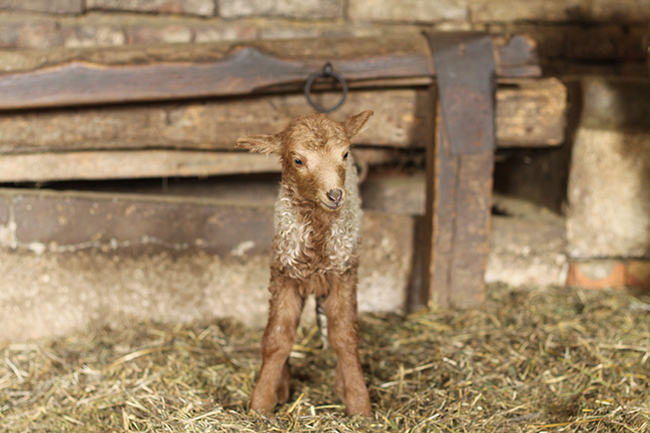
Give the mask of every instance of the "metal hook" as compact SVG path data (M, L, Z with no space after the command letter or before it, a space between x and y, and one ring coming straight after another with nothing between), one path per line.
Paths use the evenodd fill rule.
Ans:
M328 62L324 67L322 71L315 72L308 77L304 90L306 98L309 104L316 110L323 113L327 113L335 111L343 105L347 97L348 89L347 83L343 76L333 70L332 64ZM321 106L312 100L311 95L311 88L316 80L320 78L328 78L331 77L337 80L341 86L342 90L342 96L338 103L330 108L326 108Z

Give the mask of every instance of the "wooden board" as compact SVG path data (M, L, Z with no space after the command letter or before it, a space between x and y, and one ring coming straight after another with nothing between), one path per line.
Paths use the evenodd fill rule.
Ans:
M248 42L244 44L229 43L178 45L155 47L135 47L76 49L51 49L46 51L10 52L0 53L0 62L6 73L0 75L0 109L10 109L61 106L239 95L289 88L299 89L310 73L321 70L327 61L353 85L366 80L407 79L429 78L435 75L428 46L423 36L412 31L388 38L378 37L356 38L322 38L316 39ZM508 77L540 75L533 47L513 38L513 45L507 39L502 47L505 52L498 71Z
M567 88L560 80L553 78L539 80L521 80L503 84L496 93L496 130L497 146L504 147L551 146L563 144L565 136L567 111L568 107Z
M139 151L114 151L104 152L88 151L57 153L6 155L0 156L0 182L40 182L45 181L106 179L220 175L237 173L276 172L280 169L277 158L256 154L237 152L215 152L156 150L143 150Z
M423 288L421 292L421 301L424 305L446 307L452 306L463 307L478 305L484 300L485 294L484 276L489 246L490 218L494 154L490 151L479 153L455 156L450 153L448 138L440 121L440 109L438 105L436 120L436 138L429 148L427 154L427 182L426 215L422 241L427 247L423 248Z
M264 96L201 102L188 102L83 108L64 108L23 112L0 113L0 153L17 153L55 151L141 149L147 148L231 150L237 138L243 135L275 132L281 130L291 119L309 112L303 95L268 95ZM502 87L497 91L496 133L498 146L555 146L564 143L566 100L566 88L560 81L552 78L540 80L521 80ZM367 109L373 109L375 113L367 130L358 137L355 142L374 146L423 149L431 136L430 96L428 90L408 89L352 91L343 108L331 116L337 120ZM340 95L323 94L324 104Z
M84 151L68 152L0 155L0 182L40 182L64 180L90 180L169 177L201 177L219 175L259 173L279 173L281 168L277 157L241 152L184 151L180 150L136 150L134 151ZM408 159L408 155L398 149L358 148L354 150L355 159L363 164L374 165L385 164Z

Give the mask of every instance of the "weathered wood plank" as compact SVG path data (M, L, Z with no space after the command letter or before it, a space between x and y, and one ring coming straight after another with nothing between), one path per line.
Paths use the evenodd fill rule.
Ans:
M427 159L427 187L425 229L426 236L422 241L430 248L424 248L423 287L421 296L423 305L446 307L451 306L466 307L480 304L484 300L485 292L484 274L486 269L489 243L492 177L494 157L492 150L476 154L453 156L449 147L449 141L437 114L436 127L436 139L429 149Z
M88 151L55 153L4 155L0 156L0 182L18 182L41 181L106 179L186 176L204 176L224 174L261 172L277 172L280 168L277 158L245 153L159 150L148 150L144 151L118 151L100 152Z
M479 305L485 300L485 288L484 277L488 259L492 189L492 178L494 163L494 152L489 151L477 154L465 155L458 156L458 168L455 203L456 207L453 237L453 254L449 257L450 265L448 303L458 307L467 307Z
M150 148L232 150L237 138L243 135L279 131L292 119L307 112L307 106L303 95L270 95L251 98L231 99L199 103L195 102L80 108L65 108L24 112L12 112L0 113L0 153ZM564 85L556 79L520 81L497 90L496 134L498 146L521 146L558 145L563 143L565 130L566 90ZM366 109L375 110L371 125L355 142L369 145L405 148L424 148L431 135L430 114L426 107L430 106L429 91L413 89L393 89L395 90L352 91L345 105L333 117L341 119ZM320 95L323 105L328 105L338 94L327 94Z
M231 43L183 45L161 47L129 48L59 49L46 51L12 52L0 53L0 64L4 65L6 73L0 76L0 109L10 109L61 106L239 95L265 91L278 86L286 90L288 84L296 86L303 84L309 74L321 69L327 61L352 84L359 81L383 79L413 79L432 77L434 73L426 40L420 34L411 32L389 38L321 38L317 40L265 41L248 42L244 45ZM522 63L523 59L536 60L535 56L528 54L532 48L520 43L506 41L503 47L509 54L504 54L504 63L498 70L506 76L539 76L539 68L533 63L527 70ZM506 63L514 60L512 66Z
M280 173L281 167L276 157L240 152L216 152L169 150L136 150L134 151L86 151L0 155L0 182L40 182L64 180L89 180L169 177L201 177L219 175L261 173ZM408 161L408 155L397 149L359 148L354 150L355 159L363 164L376 165L391 163L402 160Z
M523 77L540 76L541 74L537 49L537 43L531 36L516 34L508 38L502 38L498 36L493 38L493 43L497 48L495 53L496 57L497 75L502 77L511 76Z
M304 82L310 73L320 70L327 61L350 81L381 78L431 76L433 72L426 45L420 36L414 34L407 37L394 38L389 41L378 38L299 40L250 42L245 45L229 43L135 49L56 50L51 53L37 53L15 54L12 68L23 72L0 75L0 108L4 109L157 100L250 94L274 86Z
M560 80L553 78L541 80L522 80L514 82L512 86L502 85L496 93L496 134L498 147L519 147L547 145L551 146L563 144L566 129L567 97L567 88Z
M426 214L425 221L427 225L426 230L427 236L422 240L425 244L424 253L422 303L431 307L435 305L444 307L450 304L450 288L451 258L453 254L456 211L456 181L459 169L458 164L458 157L451 156L443 131L440 112L440 106L438 102L436 110L435 140L431 141L427 149L427 179Z
M200 103L188 103L129 106L116 106L0 113L0 152L20 152L155 148L212 149L232 150L237 139L244 135L279 131L294 118L311 112L303 95L252 97ZM351 92L347 103L331 117L339 119L370 108L375 110L371 127L358 139L359 143L396 147L422 147L424 138L428 133L421 120L424 115L418 106L424 94L415 90L403 89L377 92ZM339 94L327 95L337 99ZM327 106L328 98L322 100Z

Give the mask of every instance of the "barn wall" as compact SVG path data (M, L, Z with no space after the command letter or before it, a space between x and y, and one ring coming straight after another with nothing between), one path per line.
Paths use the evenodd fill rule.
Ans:
M595 43L577 48L558 27L588 21L592 26L591 42L603 35L602 29L615 33L623 28L628 38L634 39L637 25L641 32L650 17L650 2L633 0L438 0L434 1L414 0L302 0L276 1L254 0L71 0L0 0L0 48L44 48L56 46L76 47L89 46L118 46L157 43L178 43L346 35L377 35L389 28L432 26L445 30L454 29L503 31L510 25L526 26L535 25L548 42L542 48L551 55L585 56L584 50L595 50L602 56L617 53L606 53L607 45ZM547 35L549 25L555 29L553 37Z
M180 210L165 200L139 198L135 211L121 202L96 196L35 194L2 192L0 202L0 339L24 340L33 337L62 334L85 325L89 320L116 321L130 313L155 320L186 321L226 314L259 326L265 320L269 255L267 243L254 242L260 249L249 249L244 229L234 247L221 251L223 237L211 237L209 215L220 212L221 206L189 199L189 207L204 214L169 215L157 226L149 224L105 225L99 219L120 213L136 219L149 210L174 213ZM604 67L626 63L616 71L648 74L646 60L650 38L650 0L211 0L0 0L0 49L48 49L54 47L118 47L139 45L351 36L388 36L393 32L423 28L443 30L482 30L499 33L529 32L538 42L542 65L546 74L570 75L578 63L582 72L600 73ZM553 200L567 209L568 247L562 222L553 218L512 224L512 220L495 218L487 281L510 281L519 284L557 284L565 280L566 257L592 265L593 259L606 259L595 273L623 258L629 265L626 272L649 280L650 232L648 192L649 130L644 122L649 92L636 82L622 86L614 82L585 81L583 87L595 101L618 100L632 95L639 124L604 122L611 111L628 112L625 105L600 108L597 104L580 119L572 167L568 204ZM413 220L418 212L403 211L399 216L383 210L366 218L360 294L360 308L372 311L403 308L412 269ZM4 136L16 129L18 137L34 137L32 147L61 130L33 122L17 125L4 122ZM165 221L186 222L176 230L177 238L162 239L171 232ZM74 230L59 230L65 223L74 226ZM259 211L269 219L270 207ZM376 287L387 289L378 295ZM0 65L7 72L11 65Z

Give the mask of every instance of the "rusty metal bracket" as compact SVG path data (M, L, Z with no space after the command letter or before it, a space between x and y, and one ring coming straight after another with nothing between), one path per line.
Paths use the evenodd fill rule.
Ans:
M495 74L496 65L491 37L487 34L472 32L451 32L447 33L428 33L427 37L432 51L438 91L442 109L442 118L449 141L451 155L479 153L494 149L495 145L494 100L496 87Z

